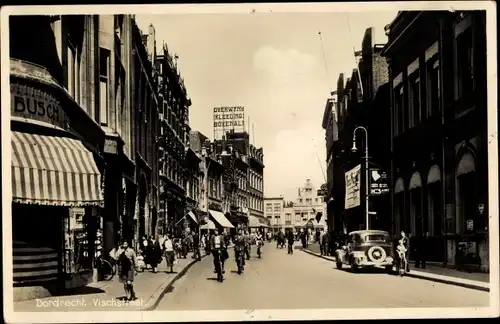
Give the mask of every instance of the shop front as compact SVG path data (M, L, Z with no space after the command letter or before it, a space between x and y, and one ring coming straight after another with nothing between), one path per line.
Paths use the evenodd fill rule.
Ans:
M104 163L98 149L104 138L99 126L89 119L82 118L84 113L45 69L23 61L11 60L11 148L13 265L14 301L25 300L51 295L58 290L82 286L93 280L94 262L101 250L102 232L100 213L103 199L101 171ZM88 131L82 133L82 127Z

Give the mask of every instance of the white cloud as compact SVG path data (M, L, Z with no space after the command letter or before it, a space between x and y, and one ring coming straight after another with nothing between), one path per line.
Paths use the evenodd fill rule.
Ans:
M280 131L276 136L272 151L265 151L266 169L265 179L273 178L273 181L266 184L266 195L277 195L283 193L286 199L294 199L296 194L296 188L302 185L306 178L310 178L316 186L320 186L324 181L322 169L325 169L324 138L324 131L314 123L305 123L294 129L288 129Z
M302 53L295 49L285 50L280 50L269 46L260 47L254 54L253 59L253 64L255 69L266 73L273 78L279 79L280 81L284 81L298 75L301 75L312 72L316 66L317 62L315 57L308 54Z

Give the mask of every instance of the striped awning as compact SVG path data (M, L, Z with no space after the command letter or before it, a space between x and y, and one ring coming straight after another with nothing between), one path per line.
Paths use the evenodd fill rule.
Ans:
M12 136L11 142L12 148L12 191L13 201L18 203L64 206L97 206L103 203L101 188L101 176L91 152L86 149L80 141L64 137L58 137L18 132L11 132Z

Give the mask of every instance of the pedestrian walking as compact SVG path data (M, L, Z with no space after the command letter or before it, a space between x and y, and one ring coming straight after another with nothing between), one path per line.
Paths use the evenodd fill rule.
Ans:
M306 233L302 231L301 234L301 241L303 249L307 248L306 247L307 237L307 233Z
M149 242L147 238L148 237L144 235L141 240L139 248L142 252L144 257L145 268L148 268L148 264L149 266L150 264L148 256L148 248Z
M320 247L321 255L328 255L328 234L323 230L325 229L321 229L320 234L319 243Z
M123 283L126 296L125 295L125 299L130 300L136 299L135 292L134 293L133 283L135 275L135 269L138 265L137 258L135 251L131 248L126 240L124 240L121 245L116 252L116 257L119 268L119 281Z
M149 255L149 261L151 265L153 273L157 273L157 267L159 263L160 263L162 258L161 247L156 239L152 236L150 236L150 239L148 245L148 250L147 254Z
M181 240L181 254L183 259L186 259L187 257L188 250L189 244L189 238L187 234L185 233L183 233Z
M294 241L295 238L293 233L292 230L289 230L287 234L288 246L288 254L289 254L293 255L293 251Z
M174 243L172 239L170 234L167 234L165 239L163 249L164 247L165 261L166 259L167 268L171 270L166 272L169 273L167 272L173 273L173 269L175 258Z
M201 260L200 245L200 243L199 234L195 232L192 236L193 242L193 258L197 260Z

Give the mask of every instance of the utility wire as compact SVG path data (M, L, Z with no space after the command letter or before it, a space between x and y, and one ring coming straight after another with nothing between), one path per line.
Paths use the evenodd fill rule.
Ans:
M363 88L360 71L359 70L358 63L356 57L356 52L354 44L349 16L349 14L350 13L346 12L346 15L348 26L350 38L353 51L354 62L355 64L358 76L358 79L360 87L362 98L363 96Z
M319 34L321 48L323 57L326 74L327 80L328 85L330 82L330 78L327 61L325 52L324 47L322 36L322 35L321 31L318 31L318 36Z

